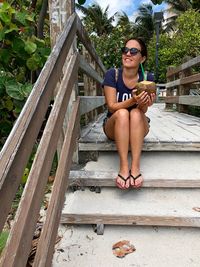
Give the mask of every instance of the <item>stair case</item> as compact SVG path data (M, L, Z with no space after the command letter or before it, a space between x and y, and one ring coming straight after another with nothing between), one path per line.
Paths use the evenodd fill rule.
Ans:
M89 161L85 166L80 165L71 170L69 180L70 189L66 195L66 199L61 219L61 223L72 224L89 224L96 225L97 234L103 234L105 225L127 225L170 226L193 227L200 227L200 212L197 211L200 206L200 188L199 141L190 139L190 135L184 140L185 135L184 130L180 136L181 140L177 140L178 133L175 131L173 140L164 136L163 133L166 129L161 129L161 137L158 138L164 142L156 142L152 137L154 133L150 132L150 137L146 137L141 160L141 170L145 180L142 188L136 189L121 190L115 187L115 178L117 174L119 164L117 152L115 150L114 143L105 139L100 141L102 134L100 128L102 118L89 127L93 132L94 139L90 138L89 130L82 131L82 137L79 142L79 149L86 159L92 158L97 161ZM159 124L157 118L152 116L152 125ZM196 126L200 127L200 120L194 118ZM177 120L185 121L181 113ZM186 114L185 120L189 119ZM171 132L175 126L172 125ZM179 113L174 113L173 117ZM169 123L173 123L172 118ZM84 136L87 136L86 140L84 140Z

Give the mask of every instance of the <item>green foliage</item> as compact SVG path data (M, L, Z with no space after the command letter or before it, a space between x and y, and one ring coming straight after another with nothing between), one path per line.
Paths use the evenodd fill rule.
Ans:
M154 5L158 5L156 4L160 5L163 1L164 0L151 0L151 1Z
M183 62L183 58L187 56L196 57L200 52L200 16L199 12L191 9L191 10L185 12L177 18L176 23L176 28L175 32L170 33L164 33L160 35L159 48L159 82L165 82L166 78L166 72L168 66L177 66ZM155 71L155 52L156 40L155 35L151 41L148 48L149 54L148 67Z
M81 5L85 4L86 0L78 0L78 4Z
M4 232L0 233L0 254L1 254L6 244L9 234L9 232L7 231L2 231Z
M28 178L29 172L30 170L27 168L25 168L22 178L21 182L23 186L24 185L25 185Z
M115 16L115 14L109 18L108 15L108 10L109 6L106 7L104 11L99 4L95 3L93 4L87 8L81 5L77 4L76 3L76 8L80 10L85 15L82 20L83 20L83 24L84 24L89 34L91 34L95 32L98 36L102 36L102 35L111 33L113 29L112 21L113 23Z
M37 15L33 10L29 10L30 1L19 1L10 1L12 6L7 2L3 3L0 8L0 137L0 148L1 148L25 102L31 91L33 86L31 82L31 78L33 71L40 70L43 66L50 52L49 41L41 40L35 36L36 20Z
M119 26L118 26L113 29L112 33L108 35L104 35L100 37L95 35L91 36L91 38L93 41L98 54L106 67L107 68L109 68L113 66L119 67L121 64L121 48L124 44L124 41L130 37L131 36L124 36L124 32L123 27Z

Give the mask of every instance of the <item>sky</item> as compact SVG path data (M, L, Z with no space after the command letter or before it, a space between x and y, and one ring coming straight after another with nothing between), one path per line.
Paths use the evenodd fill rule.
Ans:
M137 12L138 8L141 4L151 3L153 6L153 8L154 12L163 11L167 8L167 5L165 4L157 5L153 5L153 3L149 0L106 0L86 0L86 3L83 5L86 6L90 5L96 2L97 3L103 8L103 10L109 5L108 13L110 17L111 16L116 12L124 11L129 17L130 21L134 21L137 16Z

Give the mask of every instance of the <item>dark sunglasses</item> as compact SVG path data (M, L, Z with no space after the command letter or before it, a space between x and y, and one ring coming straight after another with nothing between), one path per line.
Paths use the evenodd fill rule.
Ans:
M130 54L132 55L135 55L139 53L141 53L141 51L139 49L135 48L122 47L121 50L122 53L125 54L127 54L130 50Z

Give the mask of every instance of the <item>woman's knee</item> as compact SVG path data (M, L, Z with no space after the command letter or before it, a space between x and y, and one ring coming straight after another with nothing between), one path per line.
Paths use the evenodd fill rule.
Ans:
M116 119L123 120L123 121L127 119L129 120L129 111L126 109L120 109L115 112Z
M130 112L130 117L131 121L138 121L136 122L140 121L143 121L143 117L144 115L140 109L136 108L137 109L132 109Z

